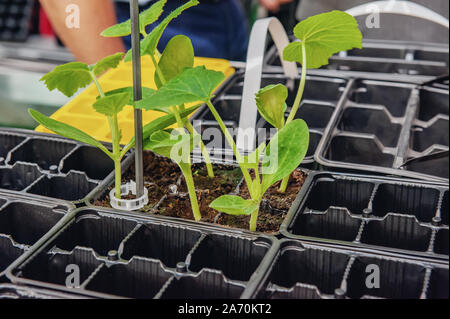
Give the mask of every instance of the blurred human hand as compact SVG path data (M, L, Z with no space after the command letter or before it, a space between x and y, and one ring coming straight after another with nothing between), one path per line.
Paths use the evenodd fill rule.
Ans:
M280 8L280 5L282 5L293 1L291 0L259 0L260 4L268 10L272 12L278 12Z

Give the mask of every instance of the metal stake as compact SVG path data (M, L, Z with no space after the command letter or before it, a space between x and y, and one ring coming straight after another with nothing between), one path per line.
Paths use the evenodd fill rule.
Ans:
M140 46L139 8L138 0L130 0L130 8L132 48L133 72L133 87L134 101L138 101L142 99L141 63ZM143 164L143 137L142 112L139 108L134 110L135 132L135 159L136 185L137 197L141 197L144 193Z

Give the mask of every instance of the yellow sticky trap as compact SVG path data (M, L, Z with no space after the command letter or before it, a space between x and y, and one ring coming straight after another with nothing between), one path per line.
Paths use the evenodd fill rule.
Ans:
M51 118L73 126L79 129L100 141L111 142L111 135L109 126L106 117L96 112L92 106L96 100L98 92L94 84L92 84L82 92L53 114ZM111 70L101 77L99 81L102 88L105 92L125 87L133 87L132 62L123 62L115 69ZM121 143L124 144L128 142L134 134L134 111L132 106L126 106L122 112L118 114L119 125L122 135ZM227 78L234 74L235 71L227 60L209 58L195 57L194 66L204 66L208 69L223 72ZM155 71L150 57L145 55L142 59L142 82L143 86L155 89L154 74ZM154 111L143 111L143 126L166 114ZM53 133L41 125L34 129L38 132ZM188 107L193 106L199 103L192 103L185 106Z

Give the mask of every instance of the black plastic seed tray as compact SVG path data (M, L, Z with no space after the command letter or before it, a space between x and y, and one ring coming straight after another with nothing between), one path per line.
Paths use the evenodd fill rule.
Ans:
M423 44L380 41L369 40L363 42L363 49L356 49L340 53L330 58L330 63L322 69L329 70L335 70L343 72L357 72L386 74L394 74L412 76L439 76L448 74L449 70L449 46L438 44ZM266 60L266 64L270 66L281 67L281 64L276 47L272 46L268 51Z
M104 211L84 208L74 211L67 223L47 236L48 241L41 246L23 256L9 268L7 276L15 284L19 284L95 298L160 298L164 299L209 298L222 298L231 299L245 297L252 294L264 272L266 265L263 261L266 255L274 254L272 246L276 239L266 236L252 236L234 232L221 232L216 229L200 226L193 227L189 224L178 222L169 223L150 218L138 218L131 214ZM67 288L67 267L75 265L79 270L79 287Z
M28 194L32 197L62 200L75 203L81 202L104 179L113 172L114 168L112 161L99 149L52 135L37 133L31 131L10 129L0 129L0 187L1 191Z
M32 13L34 4L34 0L2 0L0 3L0 41L25 41L27 38L29 33Z
M3 300L14 299L60 299L64 298L68 299L70 298L72 299L77 297L76 295L64 294L57 292L49 290L41 289L37 289L24 286L20 286L14 285L8 283L6 284L0 284L0 300L5 299Z
M0 283L1 283L4 272L8 266L33 245L63 218L71 207L62 203L58 204L42 202L30 199L25 196L12 196L9 194L0 193Z
M279 242L279 249L272 260L264 279L256 292L255 297L265 299L425 299L449 299L449 264L433 262L419 259L410 259L397 256L381 255L359 251L353 251L336 247L316 245L302 242L284 239Z
M299 196L296 209L291 211L281 229L283 235L290 238L325 243L330 243L373 251L386 251L400 254L447 260L449 255L449 230L448 217L449 211L448 184L430 183L420 183L413 180L386 178L371 176L349 175L317 172L309 175Z
M305 89L302 104L295 118L303 118L310 128L310 146L303 164L306 165L314 163L314 154L324 131L336 110L339 101L346 87L348 82L344 79L315 76L308 76L308 83ZM239 123L244 82L244 75L238 72L228 83L214 100L213 103L235 139ZM203 135L205 144L211 151L213 157L220 161L225 156L233 158L231 149L209 109L205 107L193 117L194 125ZM262 75L261 87L273 84L285 84L289 89L289 94L286 105L293 105L300 78L292 80L287 78L283 75L266 73ZM257 145L269 136L271 127L258 113L258 120L256 126L258 140ZM289 114L290 108L286 112L286 119Z
M433 180L448 183L449 174L448 169L449 131L449 91L430 87L418 87L414 85L361 79L351 80L351 84L325 132L325 136L320 142L315 157L316 161L322 165L333 169L358 170L369 171L379 174L396 175L427 180Z

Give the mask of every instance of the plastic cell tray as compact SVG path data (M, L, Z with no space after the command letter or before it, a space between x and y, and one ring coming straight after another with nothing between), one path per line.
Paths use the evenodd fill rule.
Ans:
M357 72L385 74L394 74L416 76L414 75L427 76L440 76L448 73L449 67L449 49L448 45L434 44L425 44L421 45L415 44L396 42L369 41L363 41L363 49L356 49L340 53L330 58L329 65L322 68L326 70L335 70L344 72L348 71ZM266 63L271 66L281 67L281 63L276 48L272 46L267 53Z
M304 98L296 117L304 119L310 128L310 146L306 157L303 164L312 164L314 161L313 156L325 129L333 115L336 111L338 103L347 85L347 81L339 78L333 78L314 76L309 76L304 94ZM235 139L239 125L244 78L242 73L237 73L233 77L214 100L213 103ZM220 160L224 155L229 156L231 148L224 138L223 134L218 135L217 132L220 129L209 109L205 107L198 112L193 118L194 124L198 131L203 133L205 144L211 151L214 157ZM287 101L288 106L293 104L299 82L299 78L291 80L282 75L272 74L263 74L262 78L261 87L280 83L286 85L289 89L289 93ZM260 142L274 134L269 130L272 128L258 113L258 120L256 125L257 135ZM289 114L290 108L286 110L286 119ZM223 149L228 150L223 153Z
M237 234L232 232L221 232L205 227L193 227L181 222L166 223L150 218L138 218L129 214L110 212L85 208L74 211L67 223L47 236L49 240L35 251L22 256L9 271L8 276L14 284L22 284L95 298L160 298L164 299L195 298L221 298L234 299L252 294L264 271L265 257L272 254L274 238L265 236ZM80 288L67 288L65 284L67 275L66 266L73 264L78 265L80 272Z
M62 219L70 208L62 203L47 203L30 200L29 198L0 193L0 283L2 280L2 276L9 265L30 248L34 244Z
M0 150L0 190L18 192L32 196L44 197L76 203L80 202L114 170L113 163L106 154L96 148L62 138L23 130L0 129L0 141L2 142Z
M281 232L284 236L295 239L338 244L343 246L376 251L383 251L443 260L448 260L449 250L448 234L449 230L448 219L448 184L430 183L422 183L412 180L353 175L336 174L323 172L316 172L309 175L299 196L298 206L293 210L281 227Z
M424 260L403 258L398 256L379 255L366 252L353 251L334 247L323 246L285 239L280 241L279 248L270 265L267 273L256 294L256 298L269 299L409 299L448 299L449 293L449 270L448 265ZM378 275L379 280L368 278L371 274Z
M435 158L431 158L427 161L409 161L439 152L448 151L449 107L448 90L429 87L419 87L415 85L359 79L353 80L338 108L325 132L325 137L321 140L316 153L315 158L318 163L333 170L340 169L348 169L368 171L380 174L396 175L427 180L433 180L448 183L448 155Z
M0 4L0 41L25 41L28 37L30 25L34 2L33 0L2 0Z
M97 139L104 142L111 142L111 135L109 125L105 116L95 112L92 106L98 96L98 92L95 85L91 85L54 113L51 118L71 125L79 129ZM109 71L99 79L100 84L105 92L120 88L133 86L132 73L132 64L123 62L117 68ZM134 135L134 109L130 106L126 106L123 111L118 114L119 126L122 132L121 144L127 144ZM223 72L228 79L235 71L226 60L196 57L195 62L195 66L204 66L209 69ZM153 76L154 70L150 57L144 56L142 59L142 86L156 89ZM155 111L143 111L143 124L145 125L165 114ZM38 126L35 131L47 133L53 133L42 126ZM199 103L193 103L186 106L192 106Z
M63 294L49 290L42 289L38 289L29 287L13 285L9 283L0 284L0 300L21 299L53 299L72 298L76 298L76 295Z

